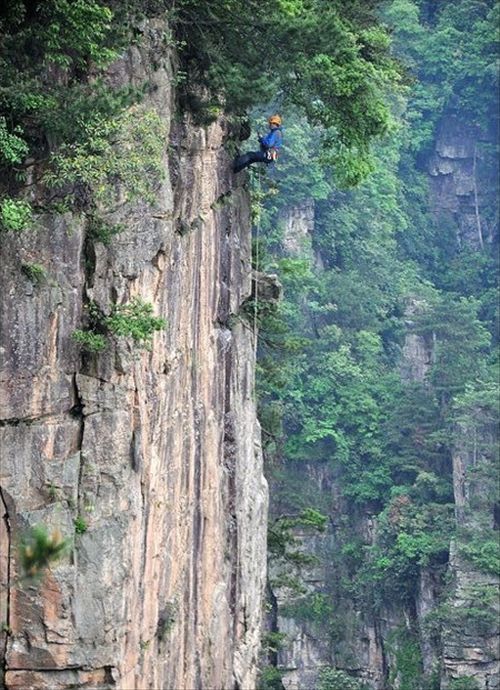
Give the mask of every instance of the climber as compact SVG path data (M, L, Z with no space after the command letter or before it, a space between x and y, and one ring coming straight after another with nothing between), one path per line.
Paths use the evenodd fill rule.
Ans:
M282 144L282 136L281 117L277 113L268 117L269 131L265 136L258 135L258 139L260 144L260 151L251 151L237 157L234 162L233 171L237 173L255 162L264 163L268 165L276 161L278 156L278 151Z

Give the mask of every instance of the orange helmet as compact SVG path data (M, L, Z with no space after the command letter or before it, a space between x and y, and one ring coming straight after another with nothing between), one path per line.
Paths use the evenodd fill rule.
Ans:
M268 122L270 125L274 124L280 126L282 121L280 115L278 114L273 114L268 118Z

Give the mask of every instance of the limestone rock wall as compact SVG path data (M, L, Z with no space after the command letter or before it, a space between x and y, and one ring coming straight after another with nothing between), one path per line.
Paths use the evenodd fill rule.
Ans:
M155 205L124 203L113 211L112 220L125 226L108 247L87 241L83 215L39 216L34 232L2 235L0 440L2 501L1 544L2 655L6 689L119 688L207 689L250 690L254 685L260 633L261 605L265 581L267 486L263 477L259 430L254 403L254 333L237 315L251 288L249 199L245 190L235 184L224 143L229 131L224 118L202 129L175 112L174 65L160 44L164 26L147 25L144 43L131 49L108 75L114 83L151 83L150 101L171 131L165 143L165 178L158 186ZM153 304L156 314L167 319L167 329L155 334L151 351L137 351L126 341L112 341L102 355L82 355L70 334L82 325L83 304L93 299L105 313L113 302L125 302L136 295ZM16 544L24 529L38 523L59 528L72 544L67 557L50 571L39 587L20 584ZM44 266L47 282L35 287L19 270L28 260ZM87 530L76 534L74 522L80 515Z

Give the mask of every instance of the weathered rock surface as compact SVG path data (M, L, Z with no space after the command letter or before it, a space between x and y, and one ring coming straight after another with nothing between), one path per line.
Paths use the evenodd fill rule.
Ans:
M430 203L440 221L449 222L457 227L459 241L473 247L481 247L487 242L492 241L493 223L485 218L483 212L484 206L492 203L487 195L496 194L498 185L497 172L485 169L481 145L492 137L486 133L482 133L459 117L448 113L443 118L437 134L434 152L429 161L428 168L431 183L430 188Z
M7 689L70 688L252 689L255 681L266 558L267 485L263 479L259 429L254 406L254 334L235 317L251 292L249 203L246 191L234 185L229 158L223 147L228 128L223 119L206 128L195 127L187 120L173 124L165 148L165 178L158 186L156 204L125 204L113 212L112 220L126 225L109 247L96 243L90 257L83 218L70 214L39 218L36 232L2 236L1 315L1 481L5 517L1 524L3 620L9 628L2 648ZM92 298L102 310L136 296L154 304L155 314L167 319L167 329L155 335L151 352L137 352L125 341L110 343L103 355L82 357L70 334L82 325L82 303ZM159 61L162 27L152 25L145 28L146 45L132 48L110 73L112 82L139 84L147 78L153 86L150 101L168 126L174 119L173 69L168 56ZM20 586L14 544L24 528L37 523L59 527L71 541L70 555L52 569L40 587ZM49 279L35 288L19 269L28 260L43 265ZM81 515L87 531L75 535L74 521Z

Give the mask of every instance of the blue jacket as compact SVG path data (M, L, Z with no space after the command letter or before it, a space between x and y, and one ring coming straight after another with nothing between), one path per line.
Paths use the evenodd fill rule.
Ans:
M271 130L264 136L259 138L261 145L266 149L272 148L279 149L282 145L282 140L283 136L282 134L283 130L281 126L277 128L272 130Z

